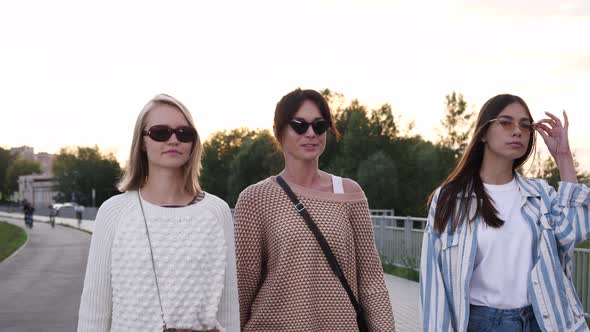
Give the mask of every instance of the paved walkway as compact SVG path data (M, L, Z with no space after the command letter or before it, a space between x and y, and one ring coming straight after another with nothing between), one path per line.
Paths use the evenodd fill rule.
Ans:
M28 243L16 254L0 264L0 331L75 331L80 297L82 289L90 238L89 234L73 229L57 226L53 230L47 223L35 222L33 230L27 230L29 235ZM392 303L398 332L413 332L422 330L419 324L419 287L418 283L386 274L385 279ZM22 216L12 220L7 213L0 213L0 219L13 223L22 227L24 224ZM81 227L91 232L93 223L84 220ZM77 221L64 219L63 223L76 227Z
M28 242L15 255L0 263L0 331L36 331L53 332L76 331L79 304L91 235L84 232L59 226L52 230L48 224L35 222L33 229L27 230L28 236ZM22 219L9 219L1 216L1 219L23 227L24 223Z
M419 283L390 275L385 275L385 279L387 287L388 288L396 322L396 332L414 332L421 331L421 326L419 316Z

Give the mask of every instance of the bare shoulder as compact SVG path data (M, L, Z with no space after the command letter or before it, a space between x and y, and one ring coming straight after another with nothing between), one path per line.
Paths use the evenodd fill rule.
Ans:
M358 183L351 179L347 178L343 178L343 185L344 193L354 193L361 192L363 191L361 187Z

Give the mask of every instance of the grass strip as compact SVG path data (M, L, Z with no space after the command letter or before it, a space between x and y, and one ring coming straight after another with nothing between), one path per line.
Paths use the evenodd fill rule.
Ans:
M27 232L20 227L0 220L0 262L1 262L8 257L18 249L25 243L27 239Z

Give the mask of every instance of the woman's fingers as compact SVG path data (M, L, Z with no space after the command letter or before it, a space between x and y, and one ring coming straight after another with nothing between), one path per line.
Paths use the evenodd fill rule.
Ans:
M547 128L550 128L543 124L547 124L552 128L558 127L555 121L551 119L542 119L538 121L537 120L536 125L543 125Z
M564 109L563 114L565 123L564 127L566 131L566 133L569 127L569 120L566 112Z
M539 127L542 125L537 125L536 128L537 132L541 135L545 142L546 141L547 141L549 135L546 130L547 129Z
M541 133L542 132L546 134L548 136L552 129L549 127L547 125L538 123L535 127L537 130L537 131Z
M553 120L557 125L562 126L561 120L556 116L549 112L545 112L545 114Z

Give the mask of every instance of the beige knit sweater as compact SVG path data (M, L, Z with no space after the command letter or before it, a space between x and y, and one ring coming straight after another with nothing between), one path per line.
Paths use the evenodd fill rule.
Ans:
M215 328L220 331L239 332L239 312L234 252L233 227L231 213L227 204L213 195L207 193L199 203L185 207L171 208L158 206L142 200L149 231L164 314L168 327L204 330ZM101 205L95 221L79 311L78 332L131 332L162 331L162 321L149 244L137 191L130 191L111 198Z
M245 189L240 195L235 211L235 235L239 299L242 332L286 331L357 331L356 314L344 289L331 270L315 238L273 176ZM299 196L330 245L355 294L364 308L370 331L395 331L395 326L388 292L385 285L379 257L375 247L367 200L363 192L338 194L316 191L289 183L291 188Z

